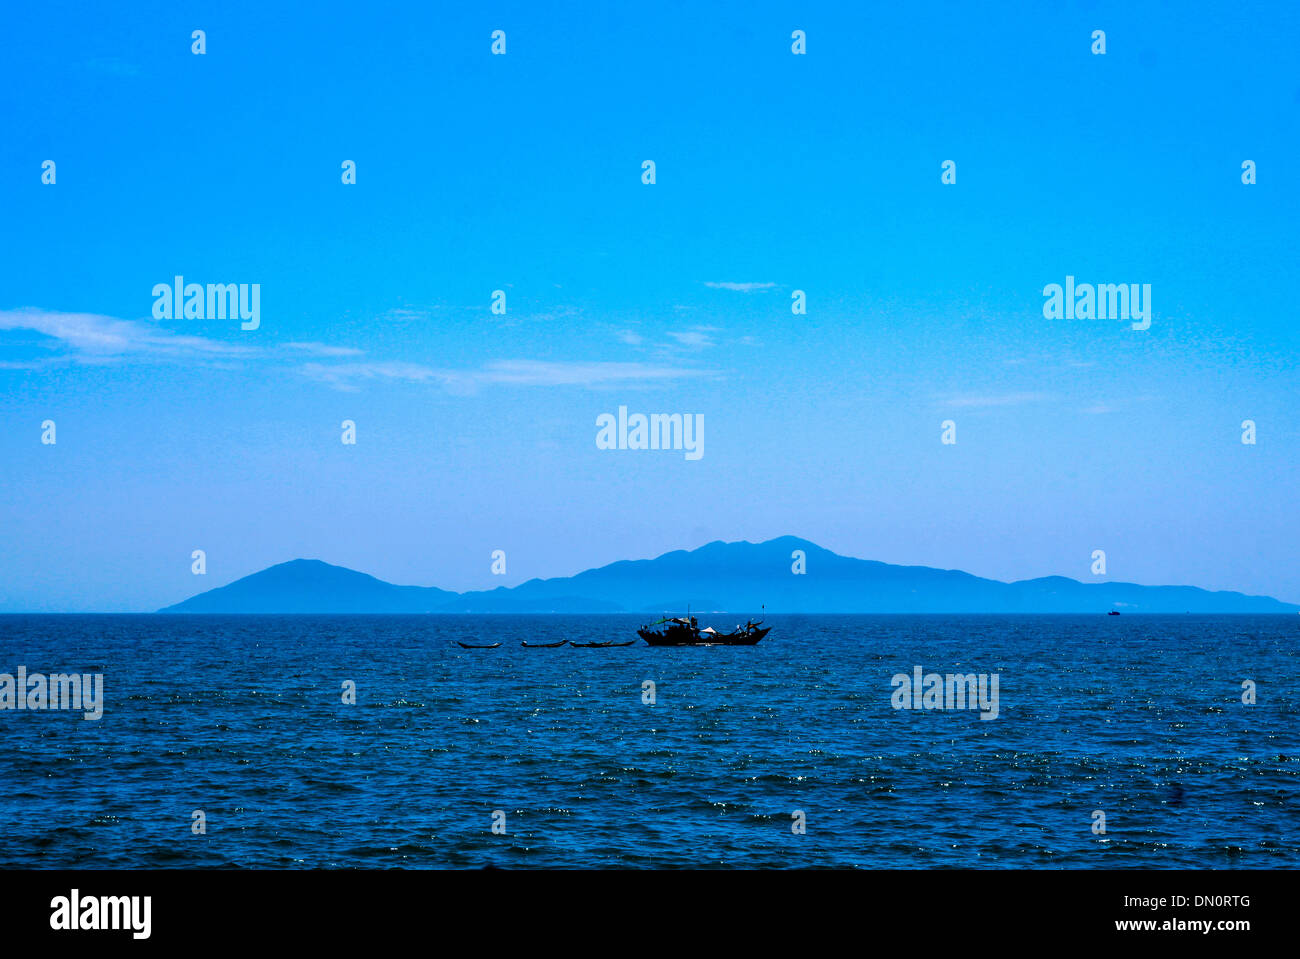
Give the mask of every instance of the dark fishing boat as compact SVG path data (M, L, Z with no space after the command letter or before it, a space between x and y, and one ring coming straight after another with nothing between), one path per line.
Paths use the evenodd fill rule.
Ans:
M469 644L457 641L458 645L465 649L493 649L498 647L502 644L499 642L492 644L483 645Z
M702 646L725 645L755 645L770 631L770 627L763 628L760 621L749 621L743 626L739 626L731 633L719 633L711 627L699 628L696 617L663 619L638 629L638 635L650 646ZM663 626L663 630L654 630L655 626Z
M572 642L570 645L576 648L601 648L613 646L613 643L608 641L606 642L596 642L584 643Z
M569 641L565 640L559 640L561 641L551 643L535 644L529 643L525 641L520 643L522 647L529 648L556 648L564 646Z
M1119 611L1114 610L1110 611L1109 611L1107 615L1114 616L1116 616L1121 615Z

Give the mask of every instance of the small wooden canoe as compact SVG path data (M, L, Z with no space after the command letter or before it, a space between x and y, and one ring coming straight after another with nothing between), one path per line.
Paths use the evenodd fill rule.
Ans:
M502 644L499 642L493 644L483 645L469 644L457 641L457 644L464 649L493 649L498 647Z
M569 641L565 640L561 640L557 642L537 644L525 642L527 641L521 642L521 646L528 648L556 648L564 646Z
M633 645L636 640L616 643L611 641L587 643L571 643L572 646L580 648L601 648L624 647Z

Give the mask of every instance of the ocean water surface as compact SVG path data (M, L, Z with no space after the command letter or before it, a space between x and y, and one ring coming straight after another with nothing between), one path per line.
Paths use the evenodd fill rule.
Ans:
M526 649L519 642L628 640L644 616L37 616L0 616L0 673L103 672L103 719L85 722L79 712L0 710L0 867L300 867L511 868L662 867L1293 868L1300 865L1300 616L768 616L773 632L755 647ZM891 676L924 672L999 674L999 715L987 722L974 710L893 709ZM497 650L463 650L457 642L502 642ZM1245 680L1257 683L1257 704L1241 702ZM206 834L190 829L196 809L206 815ZM356 683L356 705L342 703L346 681ZM741 616L700 617L727 629ZM1106 815L1105 835L1092 831L1098 809ZM491 831L496 811L504 813L505 835ZM796 810L806 818L806 833L792 832Z

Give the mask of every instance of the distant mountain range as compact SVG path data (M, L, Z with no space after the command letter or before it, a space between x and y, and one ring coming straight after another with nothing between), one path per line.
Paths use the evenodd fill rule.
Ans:
M1005 583L953 570L898 565L841 556L803 539L787 536L756 544L714 542L691 551L677 550L649 560L621 561L567 577L530 580L515 587L459 593L428 587L394 585L365 574L315 560L298 559L266 569L160 610L164 613L664 613L681 614L689 605L692 611L750 613L765 607L768 613L1096 613L1108 611L1159 613L1296 613L1300 606L1265 597L1185 586L1148 586L1108 581L1085 583L1059 576ZM806 573L792 573L793 552L803 550Z

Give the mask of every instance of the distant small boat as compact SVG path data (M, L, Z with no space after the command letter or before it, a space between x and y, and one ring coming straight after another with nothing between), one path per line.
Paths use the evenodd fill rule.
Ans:
M522 647L529 648L556 648L564 646L569 641L565 640L561 640L557 642L538 644L529 643L525 641L520 643Z
M1116 616L1121 615L1119 611L1113 610L1112 610L1108 612L1109 617L1110 616Z
M484 645L469 644L457 641L458 645L465 649L493 649L502 646L500 642L492 644Z
M582 643L572 642L570 645L577 648L601 648L613 646L613 643L608 641L606 642L600 642Z

